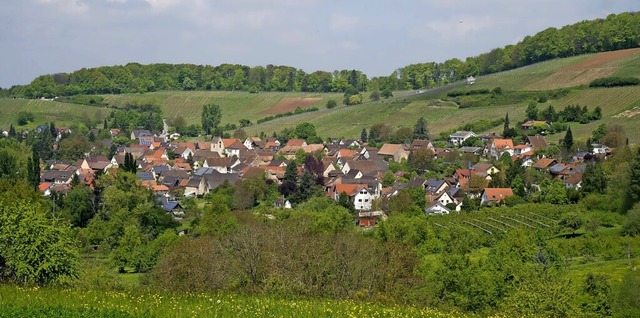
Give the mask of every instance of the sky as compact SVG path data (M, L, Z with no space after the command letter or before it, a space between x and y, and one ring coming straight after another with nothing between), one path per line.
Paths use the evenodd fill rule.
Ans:
M640 10L640 1L634 0L283 0L0 0L0 87L27 84L39 75L74 71L81 68L130 63L186 63L210 65L229 63L253 66L270 64L294 66L307 72L349 69L363 70L369 77L389 75L396 69L412 63L441 62L451 58L464 58L517 42L549 27L558 27L584 20L605 17L609 14Z

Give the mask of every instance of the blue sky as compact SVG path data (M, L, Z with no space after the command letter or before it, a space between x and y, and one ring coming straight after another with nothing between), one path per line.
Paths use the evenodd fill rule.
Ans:
M0 0L0 87L28 83L38 75L60 72L69 72L86 67L132 63L186 63L216 65L223 63L237 63L251 66L271 64L292 66L311 72L317 70L360 69L370 76L390 75L395 69L408 64L474 56L494 48L516 43L527 35L532 35L548 27L556 27L627 11L640 11L640 0L398 0L392 1L324 0Z

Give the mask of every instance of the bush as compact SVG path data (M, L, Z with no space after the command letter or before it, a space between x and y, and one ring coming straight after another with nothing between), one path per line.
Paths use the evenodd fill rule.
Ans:
M287 112L261 118L256 121L257 123L258 124L273 120L279 118L286 117L299 114L316 111L320 110L319 109L318 107L314 107L308 108L303 109L299 107L298 107L293 111L295 112Z
M628 212L626 219L623 225L623 232L625 235L636 236L640 234L640 205L637 205L636 207Z
M18 115L17 119L18 125L22 126L25 125L30 122L34 121L34 114L30 112L24 111L20 111L19 113L18 111Z
M327 109L332 109L336 107L337 106L337 102L335 100L331 99L327 101L326 106Z
M632 86L640 84L640 79L633 77L606 77L604 78L600 78L592 81L589 85L589 87L611 87L628 86Z

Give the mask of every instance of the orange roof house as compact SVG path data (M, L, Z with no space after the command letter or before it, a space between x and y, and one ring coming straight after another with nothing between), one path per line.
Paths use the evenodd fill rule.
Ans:
M492 140L490 147L490 152L492 157L497 158L498 158L504 154L502 153L508 152L511 157L514 153L514 145L512 139L497 139L499 138Z
M481 205L485 206L488 205L494 205L504 201L506 198L514 195L511 188L485 188L482 195L481 200Z
M384 144L380 149L378 152L378 155L385 156L392 156L394 161L399 162L403 159L407 160L408 158L409 153L404 147L404 145L400 144Z
M551 158L543 158L539 160L533 165L533 168L541 170L542 169L546 169L553 165L557 163L557 162L555 159Z

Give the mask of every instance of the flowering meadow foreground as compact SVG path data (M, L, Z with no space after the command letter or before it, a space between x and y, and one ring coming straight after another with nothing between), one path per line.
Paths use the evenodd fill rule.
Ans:
M0 317L465 317L459 313L448 313L432 309L365 303L367 302L324 300L286 300L273 298L215 294L197 294L189 293L177 295L135 292L111 291L89 291L69 289L33 288L24 288L12 286L0 286Z

